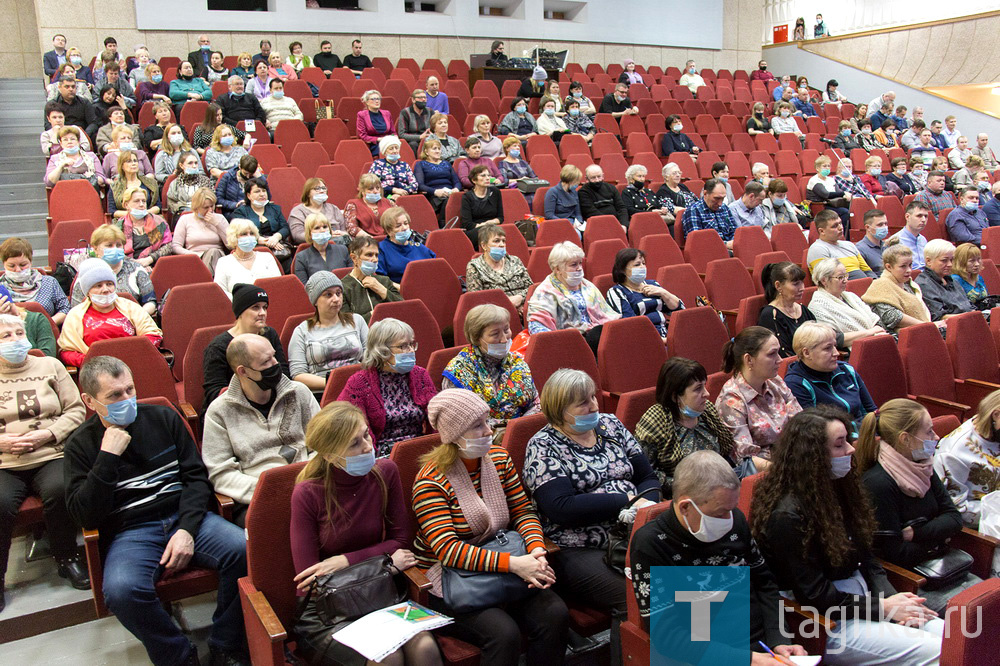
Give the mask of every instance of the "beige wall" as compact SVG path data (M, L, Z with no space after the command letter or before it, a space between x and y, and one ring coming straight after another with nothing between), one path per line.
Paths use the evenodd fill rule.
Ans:
M35 9L35 0L0 0L0 17L3 17L6 27L7 37L0 41L0 77L9 78L17 78L36 74L41 75L41 57L38 46L38 33Z
M836 38L805 42L802 48L884 77L918 87L991 83L1000 79L1000 42L995 38L1000 32L1000 11L976 17L960 18L850 37Z
M136 43L146 43L154 57L165 55L183 56L194 48L199 31L137 31L133 0L0 0L0 7L34 7L38 22L26 29L22 23L20 48L25 50L23 61L0 53L4 67L1 75L9 77L41 75L41 53L51 49L51 36L56 33L66 34L70 44L81 49L86 60L98 53L106 36L115 36L122 50L130 51ZM760 58L763 0L724 0L723 50L709 50L627 45L547 42L542 45L553 50L569 49L569 61L608 63L631 57L641 64L681 67L688 58L695 58L702 67L752 69ZM467 58L470 53L483 53L489 50L490 40L452 37L414 37L383 35L362 35L365 52L371 56L385 56L394 61L402 57L413 57L419 62L436 56L444 61ZM342 55L350 52L350 42L356 35L323 34L209 32L214 47L229 55L245 50L256 53L259 40L266 37L283 53L291 41L300 40L309 54L316 53L321 39L331 39L335 52ZM509 55L537 44L510 40L506 44Z

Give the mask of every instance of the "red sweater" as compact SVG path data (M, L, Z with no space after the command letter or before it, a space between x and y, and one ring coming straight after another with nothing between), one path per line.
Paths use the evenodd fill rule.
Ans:
M89 348L97 341L125 337L130 337L136 335L136 329L133 323L120 311L116 308L106 313L102 313L91 306L83 316L83 340ZM59 357L68 365L78 367L82 365L86 354L76 351L62 350ZM161 336L147 335L154 347L159 347L162 340Z
M351 565L381 554L390 555L398 549L409 547L414 535L414 529L405 501L397 467L391 460L383 458L376 461L375 468L381 473L386 485L387 499L385 512L381 511L382 491L373 471L362 477L355 477L338 468L334 468L333 475L337 493L337 500L343 510L330 520L326 514L324 484L320 479L297 484L292 495L290 541L295 571L300 572L324 559L337 555L345 555Z

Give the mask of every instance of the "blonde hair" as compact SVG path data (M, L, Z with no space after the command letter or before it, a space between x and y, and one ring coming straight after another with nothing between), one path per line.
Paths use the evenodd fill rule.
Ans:
M941 255L949 251L954 252L956 249L952 242L939 238L928 241L924 248L924 257L926 262L936 259Z
M323 213L312 213L307 216L304 221L305 237L305 241L310 244L312 244L312 233L315 226L319 223L326 223L329 227L329 220Z
M194 192L191 199L191 208L192 212L196 209L202 207L206 202L210 202L214 206L217 202L217 197L215 193L211 188L205 187L199 187Z
M169 123L164 127L163 134L163 140L161 141L160 148L166 155L173 155L176 151L181 153L191 151L192 147L188 140L184 134L183 127L178 123ZM169 139L169 135L171 131L175 127L179 129L184 140L180 146L174 146Z
M858 472L865 472L878 462L880 440L884 441L909 460L909 452L900 449L899 435L904 432L912 435L919 426L922 419L927 410L917 402L907 399L898 398L889 400L879 407L877 411L866 414L860 426L859 437L855 445L857 451L855 455L858 465Z
M473 129L478 132L479 125L484 121L492 123L492 122L488 115L480 114L475 117L473 125ZM515 138L514 136L510 138Z
M76 137L79 142L81 139L81 129L74 125L64 125L58 130L57 136L60 140L64 137L68 135L72 135Z
M250 65L253 65L252 59L252 55L248 52L241 52L237 57L237 66L242 66L242 62L244 58L250 59Z
M256 226L250 220L238 218L231 220L227 229L226 238L226 244L231 249L235 249L238 244L238 238L243 235L248 231L252 231L254 236L259 240L260 238L259 231Z
M223 131L229 131L234 137L234 146L235 144L235 133L229 125L222 123L216 127L213 133L210 145L212 149L219 151L223 148L220 142Z
M134 138L134 134L132 126L126 124L116 127L112 129L111 134L112 142L117 141L121 136L126 135L130 138Z
M541 410L550 425L558 427L565 423L564 414L566 410L573 405L587 399L595 393L596 386L592 378L586 373L580 370L563 368L553 373L546 382L541 393Z
M380 225L387 235L391 234L391 230L401 216L406 216L409 222L409 215L405 208L401 206L393 206L385 211L381 216L380 221Z
M970 276L967 270L968 262L973 259L981 259L982 255L981 250L975 245L971 243L962 243L955 250L953 270L963 279L971 284Z
M123 243L127 241L124 233L118 226L111 224L102 224L94 230L90 238L90 245L95 248L100 245L117 241Z
M116 168L117 175L120 179L125 177L123 166L130 158L135 159L138 164L138 156L135 151L127 150L121 150L119 153Z
M820 260L813 268L811 276L813 283L825 289L827 288L823 283L832 278L838 267L842 266L841 262L836 258L828 257Z
M296 483L322 480L324 487L325 510L332 530L335 518L343 515L343 510L337 499L337 490L333 472L335 468L326 458L331 457L345 457L344 453L350 448L359 429L368 425L361 410L350 402L336 401L326 405L309 421L305 434L305 446L317 454L302 469L296 479ZM377 466L371 470L380 487L382 499L381 511L384 519L388 522L390 518L386 515L387 497L387 486Z
M560 172L560 181L569 184L580 181L582 178L582 173L578 167L570 164L570 165L563 166Z
M820 165L828 164L832 164L831 160L828 156L822 155L815 160L814 165L817 170L822 166Z
M884 266L896 267L902 260L908 258L912 260L913 254L912 250L908 247L900 243L896 243L887 247L882 253L882 257Z
M988 441L997 442L1000 435L997 430L993 426L993 421L992 417L993 413L1000 409L1000 389L991 393L981 400L979 404L976 416L974 418L974 426L977 434Z
M429 152L431 148L435 146L442 147L441 143L438 139L434 138L427 138L423 143L420 149L420 154L419 158L426 161L429 157Z
M877 165L881 166L882 162L882 158L876 155L872 155L867 158L864 163L865 167L870 167L877 164Z
M501 323L510 324L510 312L505 308L489 302L475 307L467 313L463 328L466 337L470 344L476 347L480 344L483 333L487 328Z
M129 202L136 193L142 194L144 199L148 204L149 196L147 193L142 187L137 185L137 186L128 187L124 192L121 199L123 203Z
M367 103L367 102L371 96L376 95L381 99L382 95L377 89L371 89L364 92L360 98L363 103Z
M369 189L376 187L380 190L382 189L380 179L377 175L370 173L365 173L360 176L357 197L363 201L365 192Z
M836 333L834 327L828 323L815 321L806 321L798 327L794 334L792 346L796 355L801 357L801 352L806 349L809 349L823 342L828 338L836 339Z

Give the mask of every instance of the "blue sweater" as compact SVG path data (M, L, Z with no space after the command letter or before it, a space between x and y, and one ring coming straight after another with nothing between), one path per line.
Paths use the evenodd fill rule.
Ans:
M385 239L379 242L379 255L377 273L386 275L395 283L400 283L406 266L410 261L433 258L437 257L435 253L423 245L399 245L388 239Z
M574 222L584 222L580 206L578 194L575 190L566 191L560 183L549 189L544 198L544 219L568 219Z
M414 174L417 181L419 190L432 197L435 190L443 188L453 188L461 190L462 186L456 173L451 165L445 161L436 164L423 160L417 160L414 166Z
M861 378L850 364L838 361L838 369L831 373L817 372L800 361L791 362L785 378L785 383L803 408L807 408L822 404L829 404L847 411L857 426L865 415L877 408Z

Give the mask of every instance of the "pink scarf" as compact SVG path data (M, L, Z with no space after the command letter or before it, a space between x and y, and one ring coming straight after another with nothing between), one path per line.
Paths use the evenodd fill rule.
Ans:
M878 455L878 461L906 496L918 498L923 498L930 488L933 471L931 458L924 462L916 462L905 457L885 442L881 442Z

